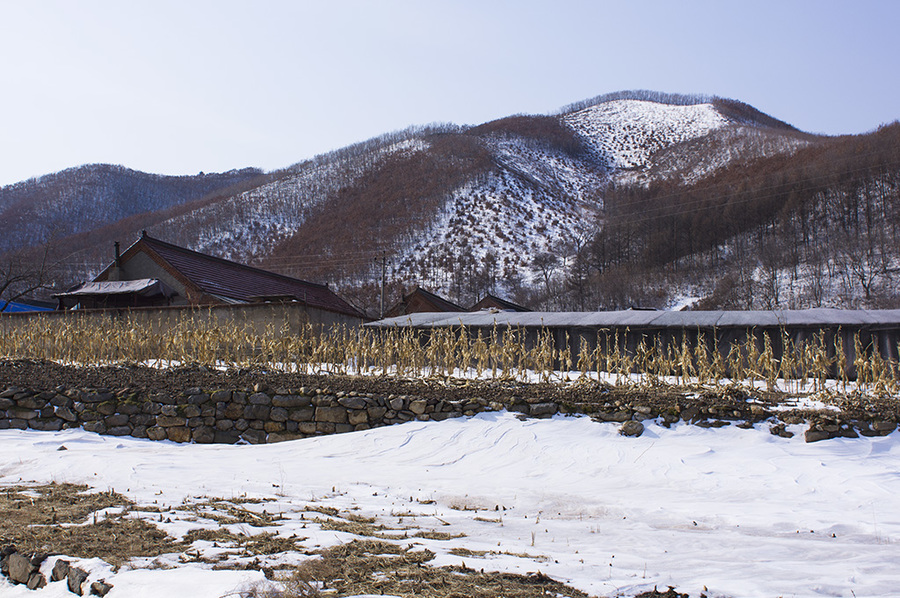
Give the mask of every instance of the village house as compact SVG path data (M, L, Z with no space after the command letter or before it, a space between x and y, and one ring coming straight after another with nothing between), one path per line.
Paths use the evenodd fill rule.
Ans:
M59 309L89 309L240 305L272 303L279 304L300 304L311 312L320 312L317 319L358 324L366 319L365 315L324 285L301 280L186 249L151 237L144 231L139 239L122 253L115 243L115 259L94 280L54 296L59 302Z

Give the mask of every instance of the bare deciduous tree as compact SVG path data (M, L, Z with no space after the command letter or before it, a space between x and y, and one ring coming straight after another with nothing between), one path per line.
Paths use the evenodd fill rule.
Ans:
M11 302L30 295L36 291L48 288L55 265L50 262L51 245L47 243L39 254L22 250L6 253L0 256L0 312L5 311Z

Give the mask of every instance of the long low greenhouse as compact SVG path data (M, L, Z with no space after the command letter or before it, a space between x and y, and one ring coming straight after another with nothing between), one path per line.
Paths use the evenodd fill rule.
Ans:
M776 360L791 359L798 350L814 345L827 353L826 358L834 362L847 364L848 374L855 375L854 365L859 357L870 358L875 352L886 362L897 362L900 339L900 310L847 310L819 308L803 310L712 311L671 311L637 310L585 312L520 312L493 310L474 312L415 313L366 324L371 329L414 329L425 343L435 329L464 330L470 338L479 336L487 342L502 342L511 334L525 346L533 346L549 337L557 352L564 351L574 361L579 354L613 350L633 356L651 349L662 355L702 348L711 355L728 356L739 347L745 358L754 356L754 344L758 352ZM841 353L844 359L835 359Z

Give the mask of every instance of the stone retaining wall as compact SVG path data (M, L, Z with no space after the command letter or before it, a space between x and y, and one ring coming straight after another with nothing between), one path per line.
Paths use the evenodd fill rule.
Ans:
M50 431L79 427L100 434L185 442L233 444L239 442L258 444L321 435L361 430L415 420L427 421L474 415L481 412L507 409L533 416L550 416L559 410L557 403L530 403L522 401L507 404L477 399L466 401L447 401L422 397L332 392L322 388L218 390L192 388L176 393L155 393L142 397L132 390L83 389L58 387L53 391L37 391L16 387L0 388L0 429L30 429Z
M118 390L58 387L51 392L0 386L0 429L55 431L78 427L101 434L198 443L257 444L354 431L412 421L437 421L489 411L507 410L533 417L548 417L559 412L588 414L597 421L621 423L624 435L641 435L637 426L623 424L657 418L665 426L681 421L702 427L719 427L734 424L745 427L768 421L773 434L790 437L785 424L809 424L804 437L809 443L830 438L886 435L897 429L897 417L891 414L866 417L828 410L772 410L761 404L740 400L726 407L698 404L647 405L611 399L603 403L554 402L535 398L449 400L411 395L383 395L353 392L333 392L325 388L271 389L258 385L254 388L238 390L189 388L181 392L141 394L133 389Z

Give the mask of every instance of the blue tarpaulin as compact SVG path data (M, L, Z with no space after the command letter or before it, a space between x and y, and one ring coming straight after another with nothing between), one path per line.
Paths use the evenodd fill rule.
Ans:
M43 307L17 302L10 302L2 301L0 304L0 313L34 312L39 311L53 311L53 309L48 307Z

